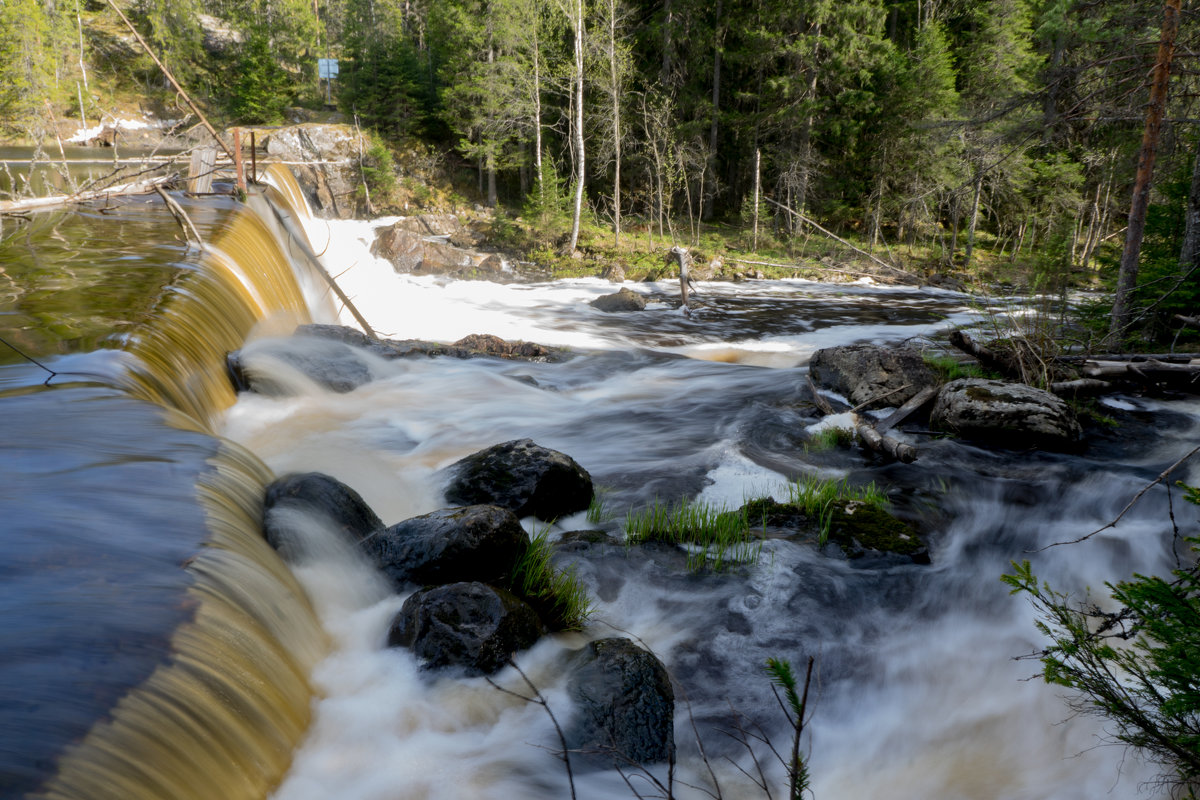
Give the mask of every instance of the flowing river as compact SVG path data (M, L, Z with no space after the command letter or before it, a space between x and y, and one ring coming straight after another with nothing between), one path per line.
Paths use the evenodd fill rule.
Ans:
M483 679L430 678L407 652L383 647L389 621L403 602L361 557L315 525L293 584L252 541L204 547L231 554L189 582L174 579L198 542L150 535L195 512L179 486L214 469L224 480L211 495L253 494L272 473L321 470L356 488L387 524L443 507L439 470L477 449L524 437L573 456L602 488L603 520L558 519L550 535L597 526L618 538L628 510L685 497L731 508L809 474L875 483L928 538L931 565L839 558L790 541L766 540L752 562L717 574L688 572L682 556L665 549L573 544L560 550L557 564L574 566L596 602L585 632L548 637L516 660L556 714L570 716L561 656L592 638L634 636L664 660L676 684L677 797L706 797L716 779L725 798L767 797L741 770L756 774L753 759L729 734L736 721L761 727L783 753L790 737L763 667L768 657L816 663L805 743L816 798L1078 798L1156 796L1154 768L1105 740L1102 720L1071 715L1059 692L1034 679L1037 661L1015 660L1038 646L1031 609L999 580L1012 561L1030 558L1039 577L1072 591L1176 565L1166 489L1149 492L1116 527L1082 544L1038 550L1100 528L1196 439L1200 405L1191 399L1112 398L1102 407L1118 427L1095 432L1082 455L987 450L953 439L909 435L921 456L914 465L884 464L855 450L806 448L819 417L803 385L809 358L817 348L860 342L921 344L945 328L982 321L973 298L941 290L786 281L700 284L694 315L680 314L675 284L631 285L651 301L643 313L604 314L586 303L617 288L598 279L497 283L399 275L367 250L378 222L323 222L291 204L324 264L381 336L450 342L474 332L567 347L576 355L551 364L478 358L369 361L373 381L343 395L324 390L273 357L297 320L354 323L300 268L298 300L256 301L252 320L229 333L256 370L291 389L286 396L209 397L229 390L187 386L208 350L146 368L224 323L230 301L197 286L198 258L182 248L162 207L143 199L106 216L93 212L7 233L0 254L17 296L30 293L26 254L73 253L75 279L98 260L177 276L157 282L196 302L179 334L142 336L143 327L162 330L162 293L151 287L89 315L71 347L56 346L43 318L10 299L5 333L57 371L89 373L40 389L44 373L10 355L0 371L4 510L15 523L4 553L23 586L0 593L6 620L22 620L0 664L8 705L15 707L37 666L61 681L36 710L20 709L5 727L50 719L36 749L17 735L2 741L7 789L71 798L66 767L48 756L83 738L117 737L125 715L105 729L105 711L162 664L178 667L180 624L203 630L207 597L253 606L254 625L229 634L207 674L263 669L242 701L218 690L199 702L232 708L181 726L224 742L207 761L180 746L177 785L241 759L240 749L274 736L275 772L187 796L329 800L564 798L571 792L545 709L500 691ZM226 207L188 203L235 266L267 257L244 252L272 230L241 236ZM592 772L574 776L579 798L657 796L643 776ZM91 618L58 612L54 580L104 588L82 602ZM88 260L61 232L71 226L113 237L102 258ZM175 409L187 419L143 424L133 395ZM776 798L786 794L784 770L763 746L756 747ZM71 530L71 577L49 571L65 526ZM220 726L247 716L272 719L226 743ZM131 281L107 274L88 281L93 293L125 291ZM1174 494L1174 514L1185 534L1196 533L1195 512ZM168 681L152 695L165 708L193 689ZM513 693L531 691L511 668L494 679ZM131 232L152 205L156 232ZM122 665L89 682L92 662ZM146 642L132 661L115 642ZM124 796L181 797L164 787ZM262 692L279 692L279 700L255 706ZM157 722L148 721L141 738L154 739Z

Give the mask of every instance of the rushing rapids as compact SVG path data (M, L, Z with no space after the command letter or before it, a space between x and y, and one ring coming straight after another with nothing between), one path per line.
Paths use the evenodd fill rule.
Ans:
M126 354L54 357L51 368L92 372L174 411L146 445L123 429L146 431L154 407L93 384L33 392L35 367L10 365L0 408L23 436L4 435L5 506L50 507L31 490L36 472L74 471L86 490L37 533L58 543L63 524L98 529L105 544L130 543L103 563L88 563L98 541L71 542L70 556L37 551L32 537L15 545L25 577L53 589L48 558L65 561L107 591L88 600L145 609L143 658L105 684L73 666L119 658L127 632L105 629L87 638L36 598L5 595L5 607L46 624L40 657L81 700L79 718L39 749L3 742L5 774L27 765L14 790L58 797L264 797L281 800L568 797L569 787L546 711L477 679L429 678L407 652L382 647L389 621L403 601L358 554L313 520L294 580L253 531L262 487L270 472L321 470L351 485L388 524L442 506L440 469L476 449L523 436L572 455L604 489L602 521L559 519L550 535L595 525L618 537L626 509L685 496L731 507L811 472L883 485L899 513L930 532L932 566L845 561L784 540L765 541L756 563L719 574L691 574L670 551L572 544L558 558L576 567L597 602L588 630L545 639L517 661L558 715L570 717L560 658L591 638L634 635L664 659L677 684L678 797L696 797L715 775L727 797L765 797L739 769L756 774L753 761L723 733L740 714L782 743L788 737L762 666L767 657L818 660L809 747L815 797L1080 798L1134 795L1155 773L1132 754L1101 748L1102 723L1071 718L1056 692L1028 678L1036 665L1013 659L1036 646L1030 610L998 581L1012 559L1031 558L1039 575L1073 590L1174 564L1165 489L1151 491L1118 526L1085 544L1034 552L1107 524L1140 488L1187 450L1200 419L1195 401L1120 398L1104 408L1122 427L1095 437L1084 455L988 451L957 441L922 437L916 466L881 465L851 451L806 449L817 416L802 387L808 357L819 347L861 341L897 342L977 320L969 298L948 292L794 281L702 286L693 316L677 313L675 286L635 286L652 300L645 313L606 315L586 303L613 288L597 280L500 284L398 275L368 252L373 223L312 221L284 176L276 202L299 223L358 308L384 336L451 341L475 332L575 348L582 354L561 363L437 359L367 360L373 381L343 395L326 391L273 355L298 320L353 322L309 275L306 259L264 211L208 222L215 256L178 269L136 324L120 330ZM289 392L277 397L232 394L223 375L223 355L247 338L245 361ZM575 775L580 798L634 797L619 773ZM36 730L44 710L62 706L46 698L4 721L4 730ZM16 669L2 674L13 698L36 681ZM175 520L189 535L153 537L163 554L144 542ZM30 625L7 637L4 653L21 653ZM762 764L779 797L783 770L768 756ZM514 693L530 689L509 669L495 679ZM79 639L79 648L53 656L53 638ZM92 413L49 414L62 404L85 404ZM144 570L121 572L135 552L147 560ZM84 418L101 427L83 438L74 431ZM154 511L123 527L130 508ZM657 790L634 775L634 788L649 796ZM160 496L193 493L178 507Z

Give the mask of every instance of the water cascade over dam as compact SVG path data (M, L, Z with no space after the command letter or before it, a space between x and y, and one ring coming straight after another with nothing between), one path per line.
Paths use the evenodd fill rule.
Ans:
M161 269L168 276L142 320L120 333L121 357L107 360L100 374L67 374L72 357L45 360L64 372L44 387L15 375L0 396L4 487L0 492L6 512L4 614L2 787L6 796L130 800L137 798L261 798L279 781L310 721L310 672L328 645L305 594L261 534L262 492L272 473L249 451L211 434L213 420L235 400L224 360L261 321L282 316L292 324L309 320L309 305L269 202L294 215L307 212L274 189L211 224L207 251ZM19 244L9 239L5 258L17 259ZM8 273L20 280L28 273L9 262ZM273 177L288 187L291 175L281 171ZM10 361L9 374L30 368ZM122 225L121 208L107 227Z

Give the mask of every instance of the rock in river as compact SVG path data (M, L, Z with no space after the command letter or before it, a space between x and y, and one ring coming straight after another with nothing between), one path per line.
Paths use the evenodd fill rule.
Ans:
M1069 406L1057 395L1023 384L983 379L967 378L953 381L945 385L939 393L931 413L931 426L960 436L1010 448L1034 447L1055 450L1066 450L1077 446L1081 436L1081 428Z
M855 406L866 404L865 408L880 408L901 405L925 387L936 385L936 378L916 350L906 347L894 348L863 344L820 349L814 354L810 362L810 372L814 381L843 395Z
M299 527L300 519L294 514L316 515L330 527L342 533L348 540L356 542L384 527L381 520L355 490L326 474L313 472L285 475L272 482L266 489L263 513L263 530L268 543L286 557L294 559L302 552L304 537Z
M484 503L502 506L515 512L518 517L533 516L548 521L587 509L592 500L593 488L591 477L578 463L563 453L539 446L529 438L502 443L470 455L446 469L451 478L444 494L451 503L462 504Z
M362 541L361 547L398 589L410 584L442 584L464 581L503 581L529 546L529 538L512 511L493 505L475 505L462 508L449 508L412 518L378 531Z
M657 657L627 639L618 637L593 641L572 656L573 673L569 679L568 690L575 705L575 714L566 733L567 748L585 754L585 761L597 766L661 763L669 760L674 750L673 729L674 702L672 686L665 667Z
M492 674L505 665L512 653L533 646L543 629L535 612L525 603L507 591L480 582L460 582L419 591L408 598L392 622L388 637L388 646L409 647L427 669L460 667L469 675Z

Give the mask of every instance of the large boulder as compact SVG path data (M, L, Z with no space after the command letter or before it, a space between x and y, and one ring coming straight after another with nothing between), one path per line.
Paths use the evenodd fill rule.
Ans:
M1081 428L1069 406L1054 394L1023 384L975 378L952 380L939 392L931 414L931 426L960 436L1010 448L1032 447L1055 450L1074 449L1081 438Z
M269 132L263 145L268 155L292 163L290 168L314 209L324 217L347 218L354 216L358 201L356 192L360 177L359 157L371 148L369 141L350 124L305 123L279 128Z
M588 304L601 311L611 313L641 311L645 309L646 301L642 295L627 288L621 288L618 292L597 297Z
M485 257L445 241L448 235L430 232L452 227L443 221L450 215L432 215L401 220L391 226L378 229L371 250L373 254L390 262L397 273L450 273L472 268L484 261ZM463 241L465 235L455 237L455 241Z
M406 520L375 532L361 542L362 549L399 589L411 584L442 584L460 581L499 582L507 578L513 567L529 547L529 538L512 511L493 505L475 505L462 508L448 508Z
M674 750L673 727L674 705L673 690L665 667L657 657L624 638L608 638L591 642L572 656L572 673L569 679L568 691L575 705L575 713L565 734L567 749L583 754L585 764L603 767L669 762Z
M549 521L589 508L593 495L593 486L591 476L570 456L538 445L528 438L498 444L466 457L447 468L450 480L444 494L451 503L460 504L488 503L510 509L519 517L532 516Z
M418 591L407 599L393 620L388 636L388 646L410 648L426 669L457 667L469 675L481 675L493 673L505 665L513 652L531 647L544 630L535 612L525 603L507 591L479 582L460 582Z
M383 523L371 508L355 490L328 475L317 472L284 475L266 487L263 514L263 532L271 546L288 558L295 559L303 550L303 535L297 528L295 513L318 517L326 526L338 531L350 541L357 542L384 527Z
M819 349L810 360L810 374L816 383L844 395L853 405L870 409L901 405L926 387L936 385L937 379L916 350L906 347L893 348L865 344Z

